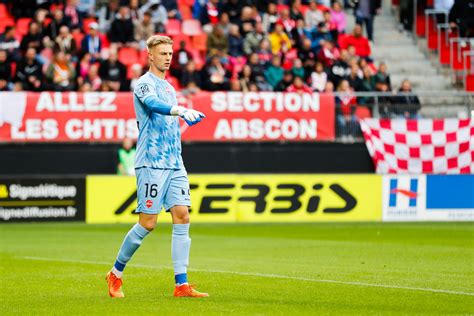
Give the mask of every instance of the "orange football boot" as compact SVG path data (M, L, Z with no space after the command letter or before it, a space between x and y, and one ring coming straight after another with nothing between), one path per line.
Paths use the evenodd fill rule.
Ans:
M122 279L117 277L115 274L110 271L111 272L108 272L106 276L106 280L108 284L109 291L109 295L112 297L123 298L124 294L122 290Z
M174 293L174 297L193 297L198 298L205 297L209 297L209 293L203 293L196 290L195 291L194 285L184 284L175 287Z

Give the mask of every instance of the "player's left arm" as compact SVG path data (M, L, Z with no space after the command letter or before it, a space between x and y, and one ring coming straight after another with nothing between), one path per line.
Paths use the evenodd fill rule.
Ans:
M140 100L144 105L152 111L163 115L167 115L180 116L189 126L194 125L200 122L205 116L203 113L192 109L188 109L184 107L180 106L172 106L166 103L159 99L153 86L146 83L142 83L135 88L134 93Z

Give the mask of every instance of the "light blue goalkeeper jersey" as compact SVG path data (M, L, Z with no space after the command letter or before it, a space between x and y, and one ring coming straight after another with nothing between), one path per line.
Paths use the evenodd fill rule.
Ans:
M140 77L134 90L134 105L139 132L136 150L135 168L148 167L152 168L173 169L179 169L184 168L183 161L181 155L181 136L179 120L178 116L163 115L156 112L152 112L150 104L150 97L155 96L162 102L170 106L177 106L177 101L176 92L170 83L165 80L161 79L149 72Z

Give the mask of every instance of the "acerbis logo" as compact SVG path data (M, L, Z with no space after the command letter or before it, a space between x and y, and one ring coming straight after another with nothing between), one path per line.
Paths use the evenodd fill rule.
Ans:
M418 189L418 179L414 178L408 179L408 182L400 180L395 178L396 179L390 179L389 205L389 207L417 207Z
M7 186L3 184L1 185L0 186L0 198L8 198L9 195Z

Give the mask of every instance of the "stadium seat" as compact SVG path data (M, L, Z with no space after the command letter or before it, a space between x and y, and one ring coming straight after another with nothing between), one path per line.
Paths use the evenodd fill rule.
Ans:
M184 20L182 24L182 33L189 36L193 36L202 34L203 32L202 30L200 21L195 19L191 19L189 20Z
M139 63L143 65L146 65L148 62L148 53L147 49L144 49L139 52Z
M0 3L0 19L4 19L5 18L10 16L8 15L10 15L6 6L4 3Z
M193 18L192 14L192 10L191 7L187 6L179 6L179 10L181 14L183 20L189 20Z
M118 60L126 66L132 65L132 64L141 62L139 60L138 52L135 48L129 47L123 47L119 50L118 55Z
M416 35L419 37L425 37L426 33L425 34L426 30L425 16L422 14L417 14L416 19L415 25L416 29Z
M450 55L450 59L451 69L456 72L457 71L462 71L464 68L464 53L469 51L470 50L470 46L467 38L452 38L454 39L450 39L451 44Z
M22 35L23 36L27 34L28 32L30 22L31 24L32 19L30 18L20 18L17 20L16 27L16 31Z
M183 41L185 42L186 47L190 47L192 46L191 39L189 36L182 34L179 34L172 36L173 42L173 48L174 50L178 50L180 46L180 42Z
M468 92L474 92L474 74L469 74L471 75L467 75L465 81L465 90Z
M201 33L203 34L197 35L192 37L191 42L192 40L192 46L193 48L198 50L198 51L206 53L207 51L207 34L205 33Z
M357 106L356 109L355 113L356 117L360 120L367 118L372 118L371 113L369 108L365 106Z
M167 35L171 36L181 34L181 22L177 19L169 19L166 25L166 31Z
M9 26L14 26L15 24L13 18L8 17L0 19L0 33L2 33L4 32L6 27Z
M205 62L201 54L197 49L193 48L189 50L192 56L193 60L195 64L196 69L199 70L204 66Z
M81 47L81 43L85 35L85 34L79 31L79 30L75 30L72 32L72 36L76 44L76 47Z
M457 29L452 29L448 24L438 25L439 30L438 35L438 45L439 63L444 66L449 66L450 62L450 39L457 37L458 31Z

